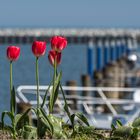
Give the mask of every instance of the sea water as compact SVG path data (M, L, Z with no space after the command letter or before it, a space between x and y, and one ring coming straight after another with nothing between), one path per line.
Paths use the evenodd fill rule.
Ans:
M73 45L68 45L66 49L62 52L62 60L60 66L58 67L60 72L62 69L62 84L65 85L66 81L71 80L75 80L80 87L81 83L81 75L87 73L87 46L82 44L80 45L71 44ZM15 87L16 88L21 85L34 85L36 84L35 79L35 57L32 53L31 46L31 44L18 44L18 45L21 49L21 53L18 61L14 62L13 63L13 83ZM9 72L10 74L9 66L9 62L6 56L6 50L8 45L9 47L9 44L0 44L0 115L1 117L1 112L5 110L9 110L10 106L9 104L10 102L10 98L9 79ZM50 82L53 76L53 69L48 60L48 54L49 50L51 50L50 44L47 44L47 50L45 56L40 57L39 62L39 75L40 85L48 85ZM138 55L137 67L139 67L140 69L140 55ZM138 51L136 52L140 52L140 48L138 46Z
M85 45L76 45L72 44L74 45L68 45L66 49L62 52L62 59L60 67L59 65L59 70L62 70L63 75L62 76L62 82L64 86L67 80L75 80L79 86L80 85L81 85L80 79L82 74L86 74L87 72L87 60L86 56L87 50L86 52L87 46ZM14 62L13 63L13 83L15 87L16 88L21 85L35 85L35 57L32 53L31 48L31 44L25 45L21 44L17 45L21 47L21 53L18 61ZM9 62L6 56L6 50L8 45L2 44L0 46L0 113L5 110L9 110L10 93L9 84ZM48 85L53 76L53 69L48 60L48 53L50 49L51 49L49 44L47 44L47 50L45 56L39 58L39 75L40 85Z

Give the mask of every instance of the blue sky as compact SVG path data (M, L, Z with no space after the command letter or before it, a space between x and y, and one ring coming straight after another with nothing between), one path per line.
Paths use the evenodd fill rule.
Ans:
M100 27L105 28L112 27L131 27L136 28L140 27L140 0L0 0L0 27Z

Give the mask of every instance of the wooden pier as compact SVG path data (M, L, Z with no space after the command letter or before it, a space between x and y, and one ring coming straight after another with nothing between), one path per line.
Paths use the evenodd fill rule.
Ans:
M139 43L140 41L140 29L105 29L83 28L78 29L74 28L69 28L71 29L65 28L56 28L50 29L52 28L47 28L31 29L27 28L23 29L19 28L1 28L0 31L0 42L1 44L6 43L15 43L17 44L22 43L20 44L27 43L32 43L33 40L42 40L49 41L52 36L56 35L60 35L65 36L68 40L69 43L80 44L88 44L90 40L91 41L96 42L99 38L104 40L121 39L123 39L122 38L126 40L129 39L136 39Z

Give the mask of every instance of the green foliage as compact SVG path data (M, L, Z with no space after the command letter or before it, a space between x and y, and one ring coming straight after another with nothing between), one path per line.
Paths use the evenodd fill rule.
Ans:
M27 115L22 114L24 115L18 114L14 116L12 112L4 111L6 112L2 112L1 120L2 124L1 122L1 127L2 129L10 132L13 138L16 138L17 134L18 136L18 131L23 128L23 127L25 124L29 124L29 117L28 119ZM11 125L8 125L4 123L4 119L6 115L10 118L11 122Z
M44 131L50 132L48 133L52 135L53 135L54 131L54 129L52 123L51 124L50 120L43 109L41 107L39 110L39 116L44 128L43 127L44 132L43 130L44 135L46 133ZM42 127L42 126L41 125L41 127Z
M52 84L53 83L50 83L45 93L42 104L41 103L41 108L43 108L45 104L46 98L50 89L50 88Z
M81 113L75 113L75 116L79 118L78 119L84 123L88 126L90 126L86 117Z
M92 126L82 126L76 125L75 127L75 131L76 133L87 134L87 135L90 134L95 133L95 128Z
M10 108L12 113L14 114L15 113L16 103L16 95L14 86L13 85L12 92L10 103Z
M41 137L45 134L46 130L49 134L50 132L50 135L53 135L53 127L49 119L48 118L48 117L42 108L36 108L38 109L32 108L30 109L28 109L24 114L20 115L17 116L18 121L15 123L18 125L16 125L20 130L21 128L23 132L26 130L22 128L25 126L25 125L29 126L29 121L27 116L28 114L31 110L35 112L34 113L37 115L35 116L39 115L40 123L42 125L38 125L40 126L39 130L40 130L39 136ZM19 126L22 122L23 126L22 124L23 127L19 127ZM32 137L34 133L33 131L32 135ZM29 130L32 131L32 129ZM26 133L22 133L25 134L26 134ZM34 129L33 130L34 132Z
M16 130L22 129L21 128L25 125L29 125L29 116L27 115L22 114L24 115L21 114L17 114L15 117L15 126Z
M19 134L22 138L27 139L37 139L37 128L29 125L24 125L22 129L20 130L20 134Z
M15 131L15 126L13 125L14 123L14 116L12 112L4 111L3 113L2 111L1 119L2 125L1 123L2 129L2 130L6 130L12 133L13 137L14 136L16 132ZM13 126L7 125L4 123L4 119L6 115L11 119L11 125Z
M59 138L63 139L62 138L64 139L68 137L66 135L63 131L63 125L64 121L61 119L51 114L48 116L48 117L50 121L53 126L54 131L53 136L54 138L61 139Z
M116 123L118 127L119 127L123 126L120 120L117 120Z
M10 131L13 138L15 139L17 135L16 126L17 121L15 120L19 118L16 118L15 112L16 104L16 96L14 86L13 87L11 91L11 95L10 106L10 111L6 111L2 112L1 117L1 127L4 131L5 128L6 131ZM9 117L11 121L11 125L7 125L4 123L4 119L6 115L7 116Z
M140 118L139 118L135 119L135 120L132 124L133 127L140 127Z
M128 139L132 140L130 139L136 140L138 138L140 130L139 125L139 121L140 119L138 118L135 120L134 121L131 126L123 126L121 122L118 120L116 121L117 127L117 129L112 123L112 129L110 135L111 135L111 139Z
M133 134L131 136L132 139L137 139L139 135L139 128L133 128L132 131L133 129Z
M100 139L104 140L107 138L101 133L103 132L100 132L96 131L94 127L90 126L80 126L76 125L75 127L75 131L72 135L72 139L76 140L74 139L78 140L87 139L96 139L94 140L98 139L99 140Z
M60 87L61 91L64 101L65 105L64 103L64 109L68 116L70 121L73 128L73 133L75 131L74 128L75 117L78 117L80 121L81 121L87 125L88 127L89 125L87 118L81 113L77 113L73 114L70 113L66 98L65 99L65 94L61 85L60 83Z
M130 138L133 133L133 131L131 127L123 126L122 126L118 128L113 132L113 136L122 137L126 138Z
M75 133L75 127L74 129L75 126L75 121L76 123L75 118L76 116L80 121L81 122L87 125L88 127L89 125L87 118L81 113L75 113L76 114L72 114L70 117L71 122L73 129L73 133Z
M60 80L62 76L62 72L60 72L56 78L55 80L54 78L54 83L52 91L50 94L49 107L49 112L53 113L51 112L53 112L53 108L58 96L59 88Z

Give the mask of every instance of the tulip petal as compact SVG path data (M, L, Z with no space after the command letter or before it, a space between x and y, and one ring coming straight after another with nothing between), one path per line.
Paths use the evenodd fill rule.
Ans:
M20 52L20 48L16 46L9 46L7 49L7 58L11 61L15 61L19 58Z
M40 41L34 41L32 45L32 50L33 54L37 57L43 56L45 54L46 50L46 42Z
M61 53L57 52L58 51L51 50L50 52L49 50L48 58L51 65L54 66L54 62L56 58L56 63L58 66L61 62Z
M56 51L59 52L61 52L67 45L67 39L61 36L53 36L51 39L51 48Z

